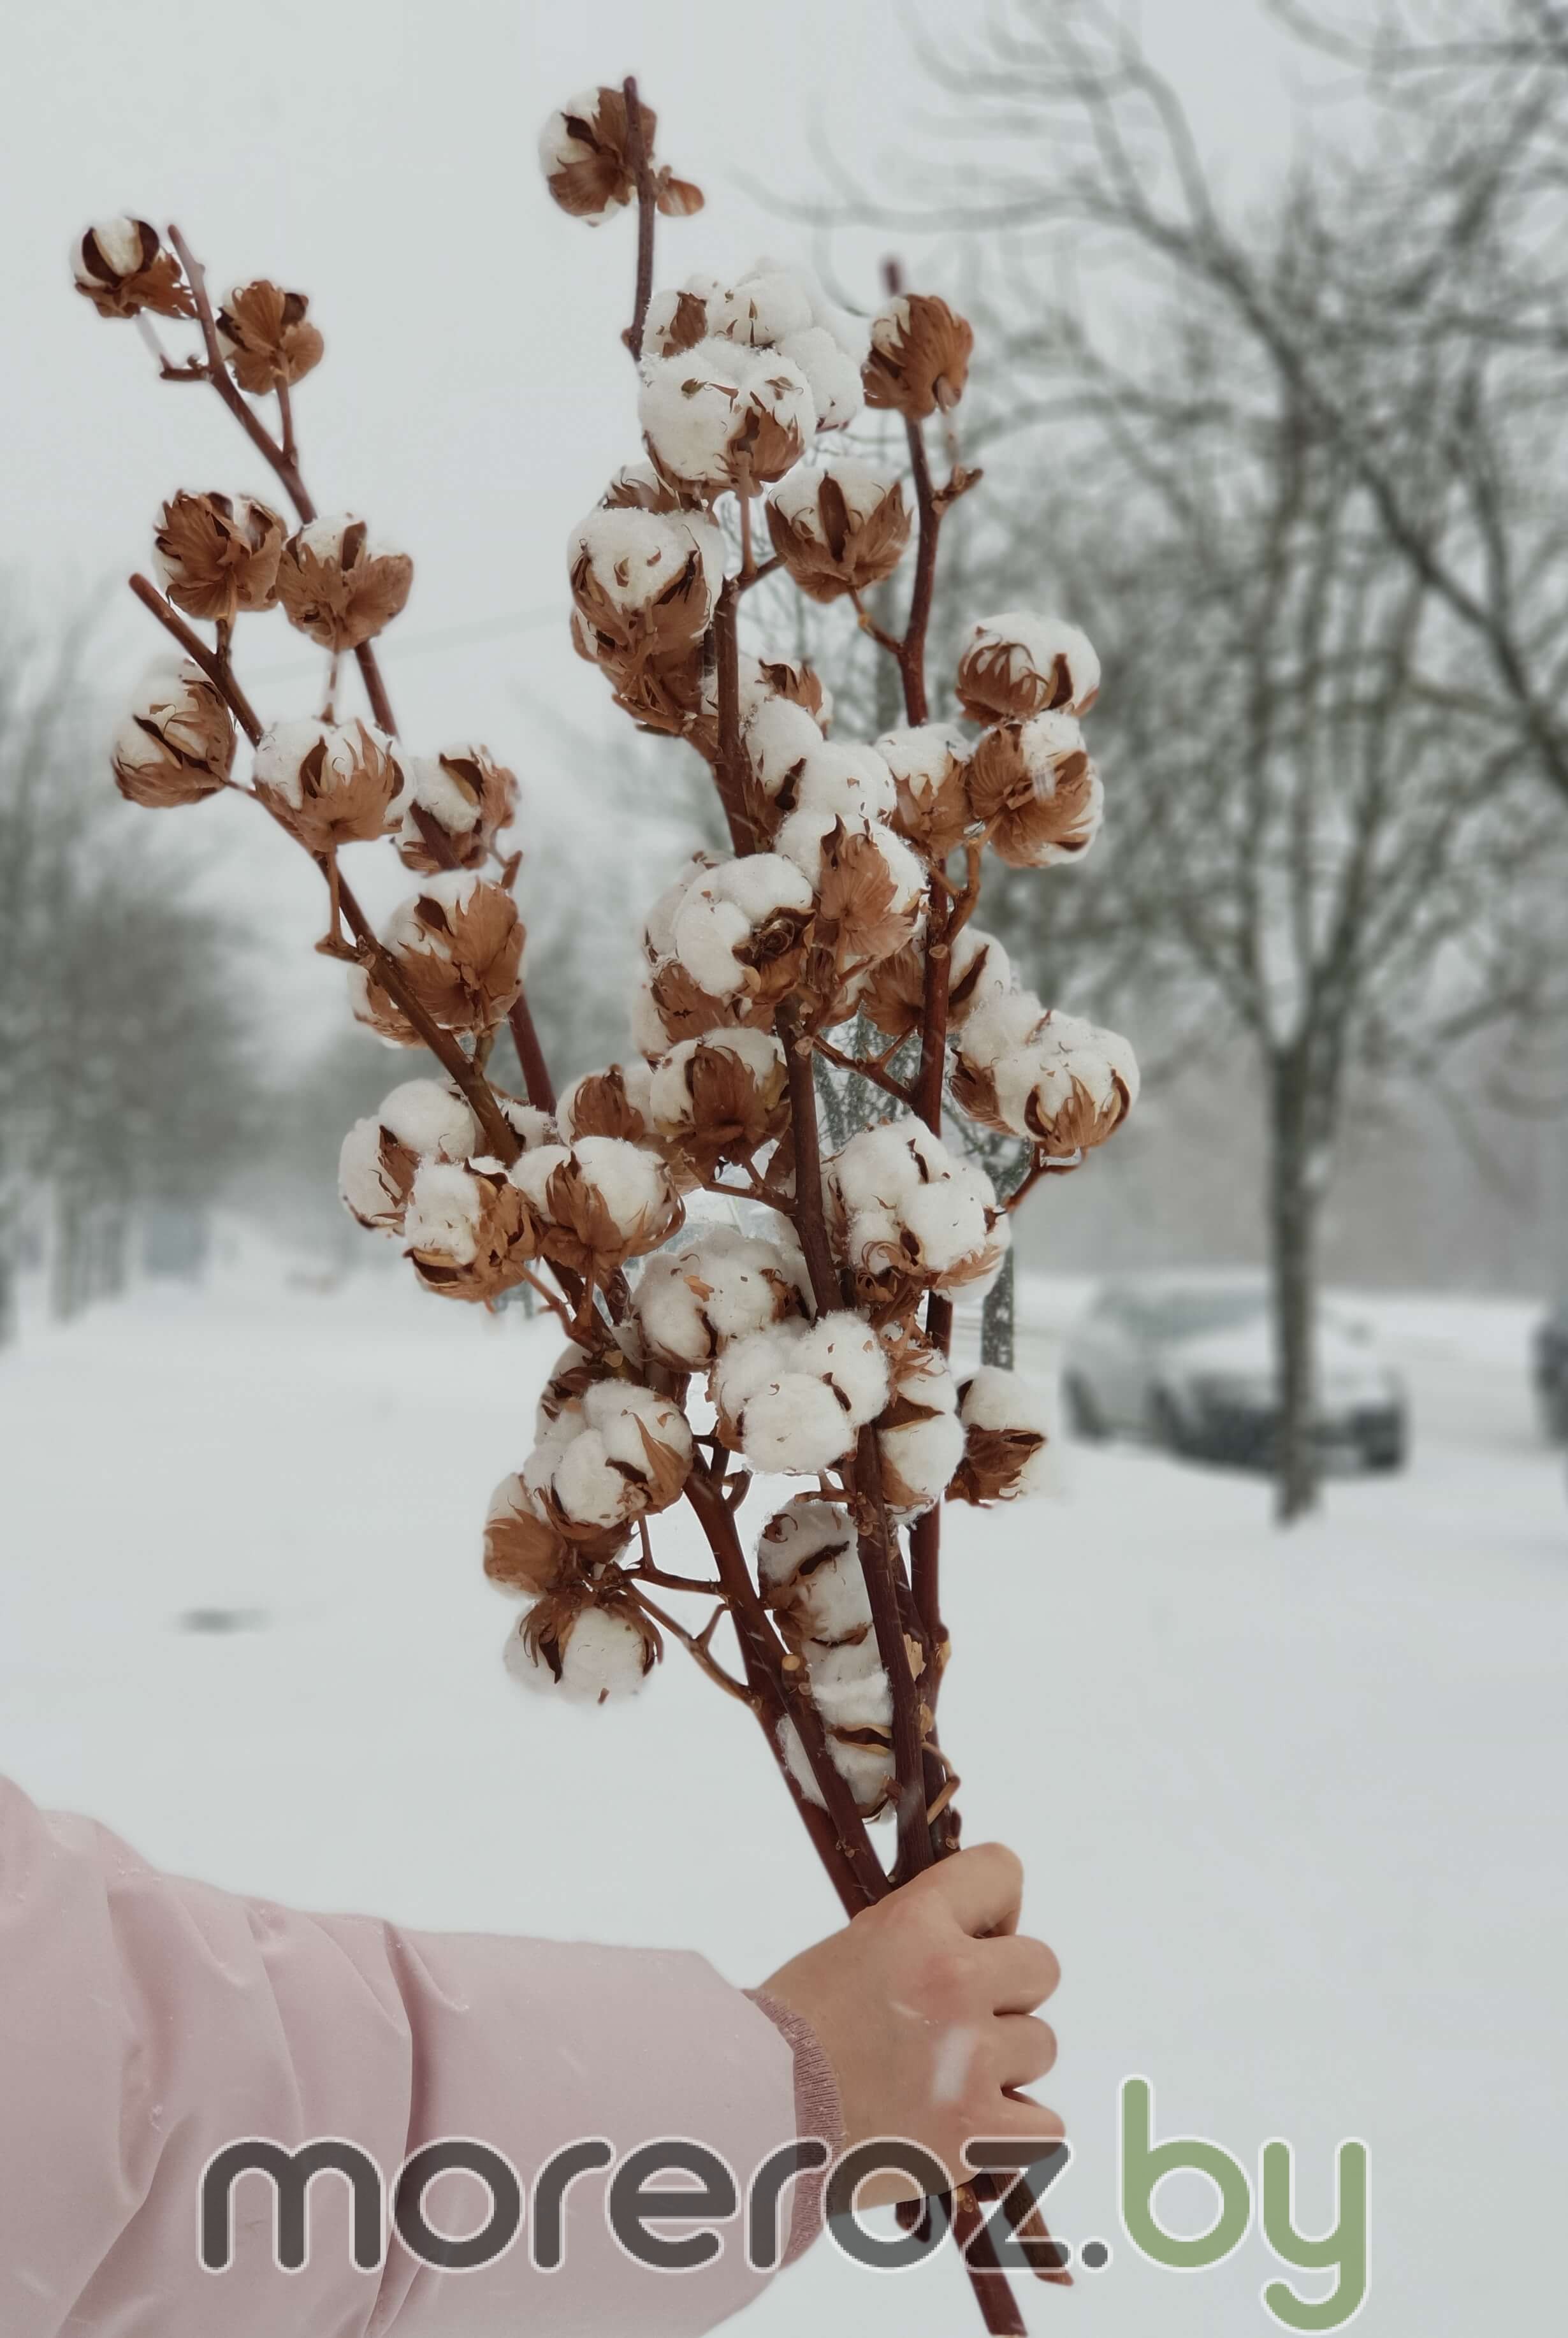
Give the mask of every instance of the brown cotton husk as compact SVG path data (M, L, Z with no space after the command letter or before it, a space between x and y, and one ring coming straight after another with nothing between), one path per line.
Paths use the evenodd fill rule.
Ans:
M358 721L340 734L356 742L352 771L346 779L332 762L328 737L318 735L296 765L300 801L257 774L252 780L256 795L309 851L322 856L349 842L376 840L386 832L388 809L403 781L404 771L391 742Z
M1079 738L1053 762L1049 791L1044 793L1027 762L1021 736L1024 724L1013 720L995 725L976 743L968 769L969 801L975 818L987 826L991 842L1001 859L1016 867L1034 867L1051 859L1071 857L1087 849L1099 827L1100 794L1094 765Z
M1026 1469L1046 1441L1042 1432L1025 1429L991 1429L970 1425L966 1427L965 1457L947 1489L947 1498L981 1507L1012 1498Z
M901 905L896 882L872 836L846 827L840 820L822 844L816 938L835 949L838 970L877 964L912 939L919 908Z
M828 471L823 475L807 524L786 514L773 498L766 506L771 542L796 586L814 602L830 603L854 592L867 591L894 574L908 541L911 522L900 483L895 482L863 518L852 513L838 480Z
M413 997L442 1028L454 1031L488 1032L503 1020L519 996L524 929L511 895L501 885L480 881L459 907L427 892L417 897L412 920L428 939L424 946L413 939L388 945Z
M579 1274L602 1278L629 1260L659 1247L684 1221L683 1206L666 1178L666 1196L662 1205L630 1226L622 1225L574 1157L569 1157L552 1170L545 1184L542 1250L545 1258Z
M661 963L652 975L649 989L655 1009L671 1044L700 1037L715 1029L729 1027L771 1028L775 1009L770 1002L741 993L721 1000L704 991L681 960L671 957Z
M286 531L281 516L256 500L216 492L179 492L169 498L160 514L153 539L169 598L184 614L205 622L232 622L238 614L271 608L279 597L278 579Z
M974 339L972 326L937 296L912 294L895 301L873 321L871 349L861 374L867 407L895 410L909 420L920 421L940 408L946 412L957 403L965 387Z
M561 1532L534 1507L518 1479L515 1500L500 1507L494 1503L484 1533L484 1572L490 1580L507 1589L535 1595L548 1594L570 1571L574 1564L572 1547Z
M116 786L124 797L144 809L173 808L201 801L222 790L231 768L237 743L233 721L218 690L199 669L188 663L142 689L115 740L112 766Z
M488 1302L527 1280L525 1270L541 1253L542 1228L527 1200L499 1168L483 1169L470 1164L469 1172L481 1192L482 1204L471 1259L436 1246L409 1246L407 1252L422 1284L438 1294L470 1302Z
M426 875L445 868L476 868L485 861L498 831L509 826L517 812L517 776L480 745L444 751L433 760L447 781L474 810L473 824L462 830L449 827L432 806L420 802L418 818L407 821L397 849L405 866ZM426 828L445 841L445 852L434 850Z
M678 1132L665 1128L701 1177L711 1177L720 1163L748 1161L760 1147L780 1135L789 1116L787 1070L781 1058L771 1064L760 1080L750 1064L722 1046L699 1043L683 1065L683 1080L688 1104Z
M604 84L597 89L591 110L568 109L563 116L568 135L586 152L547 174L546 184L553 200L570 215L593 221L631 201L636 193L636 180L631 156L627 107L622 89ZM657 118L651 107L639 105L644 154L652 153Z
M865 978L856 1002L877 1031L889 1040L907 1037L922 1027L925 1004L926 957L923 948L910 943L877 964Z
M613 1065L578 1082L571 1093L570 1140L589 1136L605 1136L640 1144L650 1141L650 1129L643 1114L628 1095L624 1071L620 1065Z
M376 636L405 607L413 580L413 562L406 553L372 551L365 522L356 519L347 524L334 550L325 555L309 545L302 530L288 540L277 572L278 596L291 624L328 649L340 652L357 649Z
M155 228L146 221L134 221L138 250L137 264L123 270L112 262L94 229L86 231L76 250L76 290L91 300L101 317L129 319L144 310L170 318L191 318L196 314L194 300L175 254L163 244Z
M241 388L257 397L299 382L319 362L325 348L320 331L308 320L308 297L261 278L235 289L215 319L220 344Z

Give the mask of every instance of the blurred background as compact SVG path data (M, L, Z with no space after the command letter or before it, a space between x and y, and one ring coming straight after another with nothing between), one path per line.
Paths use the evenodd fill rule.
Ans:
M1063 2085L1107 2218L1114 2078L1152 2070L1182 2127L1224 2139L1370 2137L1387 2222L1368 2328L1465 2333L1544 2299L1544 2260L1518 2245L1483 2277L1449 2245L1487 2215L1528 2228L1564 2049L1560 2007L1568 1415L1568 541L1563 501L1568 10L1545 0L1006 0L992 9L691 0L664 26L627 0L576 10L266 0L241 14L158 0L116 14L65 0L8 28L15 113L1 158L12 355L0 388L0 1760L40 1797L93 1808L154 1855L250 1889L452 1922L702 1941L747 1980L828 1913L751 1745L710 1758L729 1716L663 1677L664 1713L563 1723L573 1758L541 1794L560 1716L518 1713L485 1638L504 1629L473 1547L487 1488L522 1458L548 1330L423 1302L335 1199L341 1135L411 1067L349 1025L310 874L281 838L221 799L169 822L118 801L105 750L126 693L160 647L122 588L173 488L270 489L217 401L163 385L138 335L73 296L66 251L87 221L126 211L180 224L220 287L263 271L308 291L328 352L296 400L304 463L321 507L357 509L416 555L414 596L381 649L404 735L418 750L481 738L519 772L531 997L558 1081L623 1052L638 914L711 826L691 751L632 734L566 640L565 535L635 445L627 221L588 233L549 206L533 157L537 123L579 86L638 72L668 161L707 190L702 215L661 228L660 283L777 253L869 310L887 257L973 319L977 353L954 451L986 475L949 521L932 662L938 703L969 620L1033 604L1083 624L1106 666L1090 736L1107 786L1106 830L1083 865L989 881L984 917L1045 999L1132 1035L1145 1093L1124 1135L1022 1215L1016 1278L960 1335L1058 1391L1058 1493L956 1581L953 1731L975 1830L1021 1841L1069 1972ZM1077 2305L1095 2331L1260 2326L1251 2261L1190 2286L1121 2264ZM755 638L818 665L853 737L898 720L873 646L827 613L754 594ZM816 2261L755 2317L783 2329L814 2286L826 2327L947 2331L954 2308ZM635 1732L689 1786L692 1838L603 1846ZM240 670L267 720L310 710L320 664L278 613L244 621ZM1280 1439L1281 1358L1312 1357L1304 1437ZM372 910L402 889L393 857L352 848ZM371 1775L379 1784L352 1837L320 1813ZM1484 2100L1485 2177L1450 2146Z

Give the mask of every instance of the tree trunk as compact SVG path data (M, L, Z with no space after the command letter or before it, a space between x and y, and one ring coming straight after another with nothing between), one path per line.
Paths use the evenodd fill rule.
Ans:
M6 1230L0 1228L0 1350L11 1343L16 1336L15 1262L10 1248Z
M1014 1363L1015 1271L1014 1253L1009 1250L997 1278L984 1303L982 1321L981 1364L1012 1370Z
M1318 1183L1313 1154L1322 1132L1315 1128L1306 1066L1298 1049L1273 1058L1271 1073L1269 1192L1269 1243L1279 1410L1273 1458L1277 1518L1287 1524L1316 1507L1319 1494L1319 1465L1314 1431Z
M74 1319L86 1302L89 1259L89 1216L82 1197L64 1188L56 1194L53 1252L50 1274L50 1310L56 1320L64 1321Z

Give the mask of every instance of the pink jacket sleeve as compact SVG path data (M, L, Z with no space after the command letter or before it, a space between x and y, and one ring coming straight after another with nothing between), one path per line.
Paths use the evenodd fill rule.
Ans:
M606 2176L584 2173L566 2191L562 2267L545 2272L531 2263L529 2220L505 2256L470 2271L426 2266L392 2232L379 2266L354 2265L348 2182L328 2172L309 2185L307 2264L292 2273L276 2264L273 2186L251 2172L232 2191L233 2254L226 2272L203 2270L197 2247L200 2180L211 2156L241 2137L266 2137L291 2149L316 2137L349 2138L384 2172L389 2188L411 2151L440 2137L477 2138L512 2163L531 2210L534 2176L564 2144L602 2137L619 2156L659 2137L702 2142L734 2168L741 2195L757 2166L806 2128L838 2141L832 2076L809 2030L735 1991L699 1955L401 1930L369 1918L311 1916L156 1873L107 1831L83 1819L46 1815L0 1778L0 2330L16 2338L547 2338L547 2333L699 2333L749 2303L767 2279L747 2265L743 2215L720 2225L722 2252L698 2272L656 2272L624 2253L606 2225ZM425 2196L429 2224L460 2235L484 2225L490 2204L474 2177L448 2172ZM814 2207L796 2200L791 2256L814 2230Z

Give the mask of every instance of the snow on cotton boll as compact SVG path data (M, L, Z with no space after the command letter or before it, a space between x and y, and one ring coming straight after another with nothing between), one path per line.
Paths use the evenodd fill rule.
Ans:
M161 508L154 532L155 566L170 600L187 615L203 621L230 623L240 614L270 609L279 599L279 575L287 534L282 517L259 499L214 492L195 494L181 491L170 497Z
M814 471L799 466L774 490L766 506L772 545L799 589L816 602L828 603L883 583L896 569L909 541L910 521L900 479L857 460L840 459Z
M506 1016L520 992L524 929L511 895L502 887L463 870L430 876L395 912L381 938L415 1000L443 1029L480 1033L490 1031Z
M578 1406L565 1410L524 1466L523 1481L550 1522L571 1542L595 1541L610 1532L628 1529L638 1518L664 1509L680 1498L694 1452L691 1431L680 1406L649 1389L618 1380L603 1380L587 1386Z
M964 712L975 722L986 725L1000 720L1025 720L1040 713L1061 711L1081 719L1092 709L1099 694L1102 665L1087 636L1078 628L1058 619L1028 611L1011 611L975 622L959 660L956 689Z
M762 1145L781 1135L788 1118L787 1072L782 1048L771 1034L748 1029L720 1029L678 1045L653 1070L650 1105L658 1135L701 1177L711 1176L720 1163L748 1161Z
M793 802L787 802L788 790L779 798L780 808L831 815L852 826L871 828L888 818L896 807L897 792L891 771L875 749L861 743L834 741L813 747L805 757L792 785Z
M417 1167L407 1199L402 1229L405 1251L422 1285L436 1294L486 1304L525 1281L530 1263L540 1255L541 1230L535 1215L499 1163L483 1161L463 1164L427 1159Z
M558 1693L575 1702L597 1704L636 1695L663 1652L657 1630L628 1596L613 1596L604 1587L573 1586L538 1600L507 1643L504 1655L509 1674L523 1685Z
M858 1429L876 1416L887 1398L887 1362L871 1328L858 1315L836 1310L808 1329L793 1322L735 1341L720 1356L709 1382L721 1439L760 1469L812 1474L830 1466L852 1451Z
M893 1326L882 1333L889 1361L892 1396L877 1428L884 1495L891 1514L897 1519L914 1518L936 1506L965 1454L965 1432L957 1415L958 1391L945 1355L931 1342L907 1328Z
M390 1091L375 1113L356 1122L344 1138L339 1158L339 1194L346 1208L365 1228L392 1233L402 1233L407 1206L418 1169L426 1160L461 1164L478 1147L480 1134L476 1118L457 1092L436 1080L413 1080Z
M960 1415L965 1435L964 1457L948 1490L951 1498L981 1506L1028 1497L1047 1490L1049 1476L1047 1408L1044 1393L1016 1372L983 1366L960 1390Z
M632 1297L632 1307L649 1353L677 1371L706 1370L730 1343L804 1313L805 1270L799 1250L748 1236L728 1226L715 1225L676 1252L657 1253L643 1268Z
M896 830L928 860L941 865L975 824L966 786L971 747L962 732L948 724L932 723L890 732L877 742L877 752L892 773L897 799L889 815Z
M313 520L296 533L285 545L277 573L278 594L289 623L322 646L338 653L358 648L379 634L404 608L413 582L413 559L399 549L370 535L367 522L350 513Z
M641 658L674 654L699 641L709 623L723 571L723 543L715 525L698 516L625 506L600 507L579 523L569 542L569 576L575 607L595 636L598 654Z
M758 854L721 863L693 879L671 918L671 949L703 991L719 997L743 996L775 1003L797 987L817 903L809 883L795 864L775 854Z
M399 804L401 823L397 850L406 868L423 873L436 873L446 867L477 868L485 860L497 836L514 819L517 801L516 775L481 744L465 743L443 749L435 757L409 758L407 782Z
M1103 806L1102 784L1075 718L1064 713L1044 713L1022 722L1005 722L988 731L975 745L969 766L969 799L975 819L984 824L998 857L1015 868L1040 868L1081 856L1093 844L1101 826Z
M858 1553L858 1537L853 1519L845 1507L819 1496L797 1497L767 1523L758 1541L758 1574L764 1602L774 1611L789 1644L817 1660L831 1649L863 1646L872 1630L872 1610Z
M853 1137L828 1167L827 1192L836 1244L854 1276L857 1294L865 1303L899 1303L914 1292L989 1285L1009 1245L1011 1228L988 1177L974 1164L958 1162L920 1121L881 1124Z
M542 1223L542 1252L551 1262L602 1279L631 1258L658 1248L680 1226L684 1213L665 1164L654 1151L620 1139L589 1136L570 1146L542 1146L523 1155L509 1173Z
M865 404L860 356L846 349L833 332L824 326L814 324L787 336L779 346L780 353L798 368L808 384L817 413L817 427L819 433L844 428L857 418Z
M874 965L914 939L922 923L925 897L925 869L907 846L881 822L852 822L828 811L802 810L789 815L775 839L776 850L800 868L818 898L816 940L832 951L840 974Z
M1138 1098L1139 1073L1133 1051L1122 1036L1042 1007L1031 994L1014 992L973 1014L957 1039L951 1085L952 1101L970 1118L1000 1132L1029 1138L1052 1158L1065 1158L1104 1143L1124 1121Z
M114 736L111 764L117 790L129 801L147 809L173 808L204 800L223 789L231 770L237 740L231 715L216 688L195 663L157 665L139 686Z
M676 357L652 359L646 365L638 411L648 449L660 473L683 494L706 502L730 488L750 496L793 467L816 427L816 410L803 375L776 350L751 351L723 339L711 339Z
M255 751L251 780L257 796L313 854L327 854L349 842L375 840L388 830L395 805L407 783L407 772L393 740L359 720L341 726L312 719L279 724L265 733Z
M163 242L152 223L123 214L90 226L72 250L72 258L76 290L92 300L100 316L127 319L145 310L171 318L193 318L196 305L176 255Z
M742 722L742 747L752 776L769 804L787 810L793 808L795 789L807 758L825 743L818 724L803 706L781 696L763 696Z

